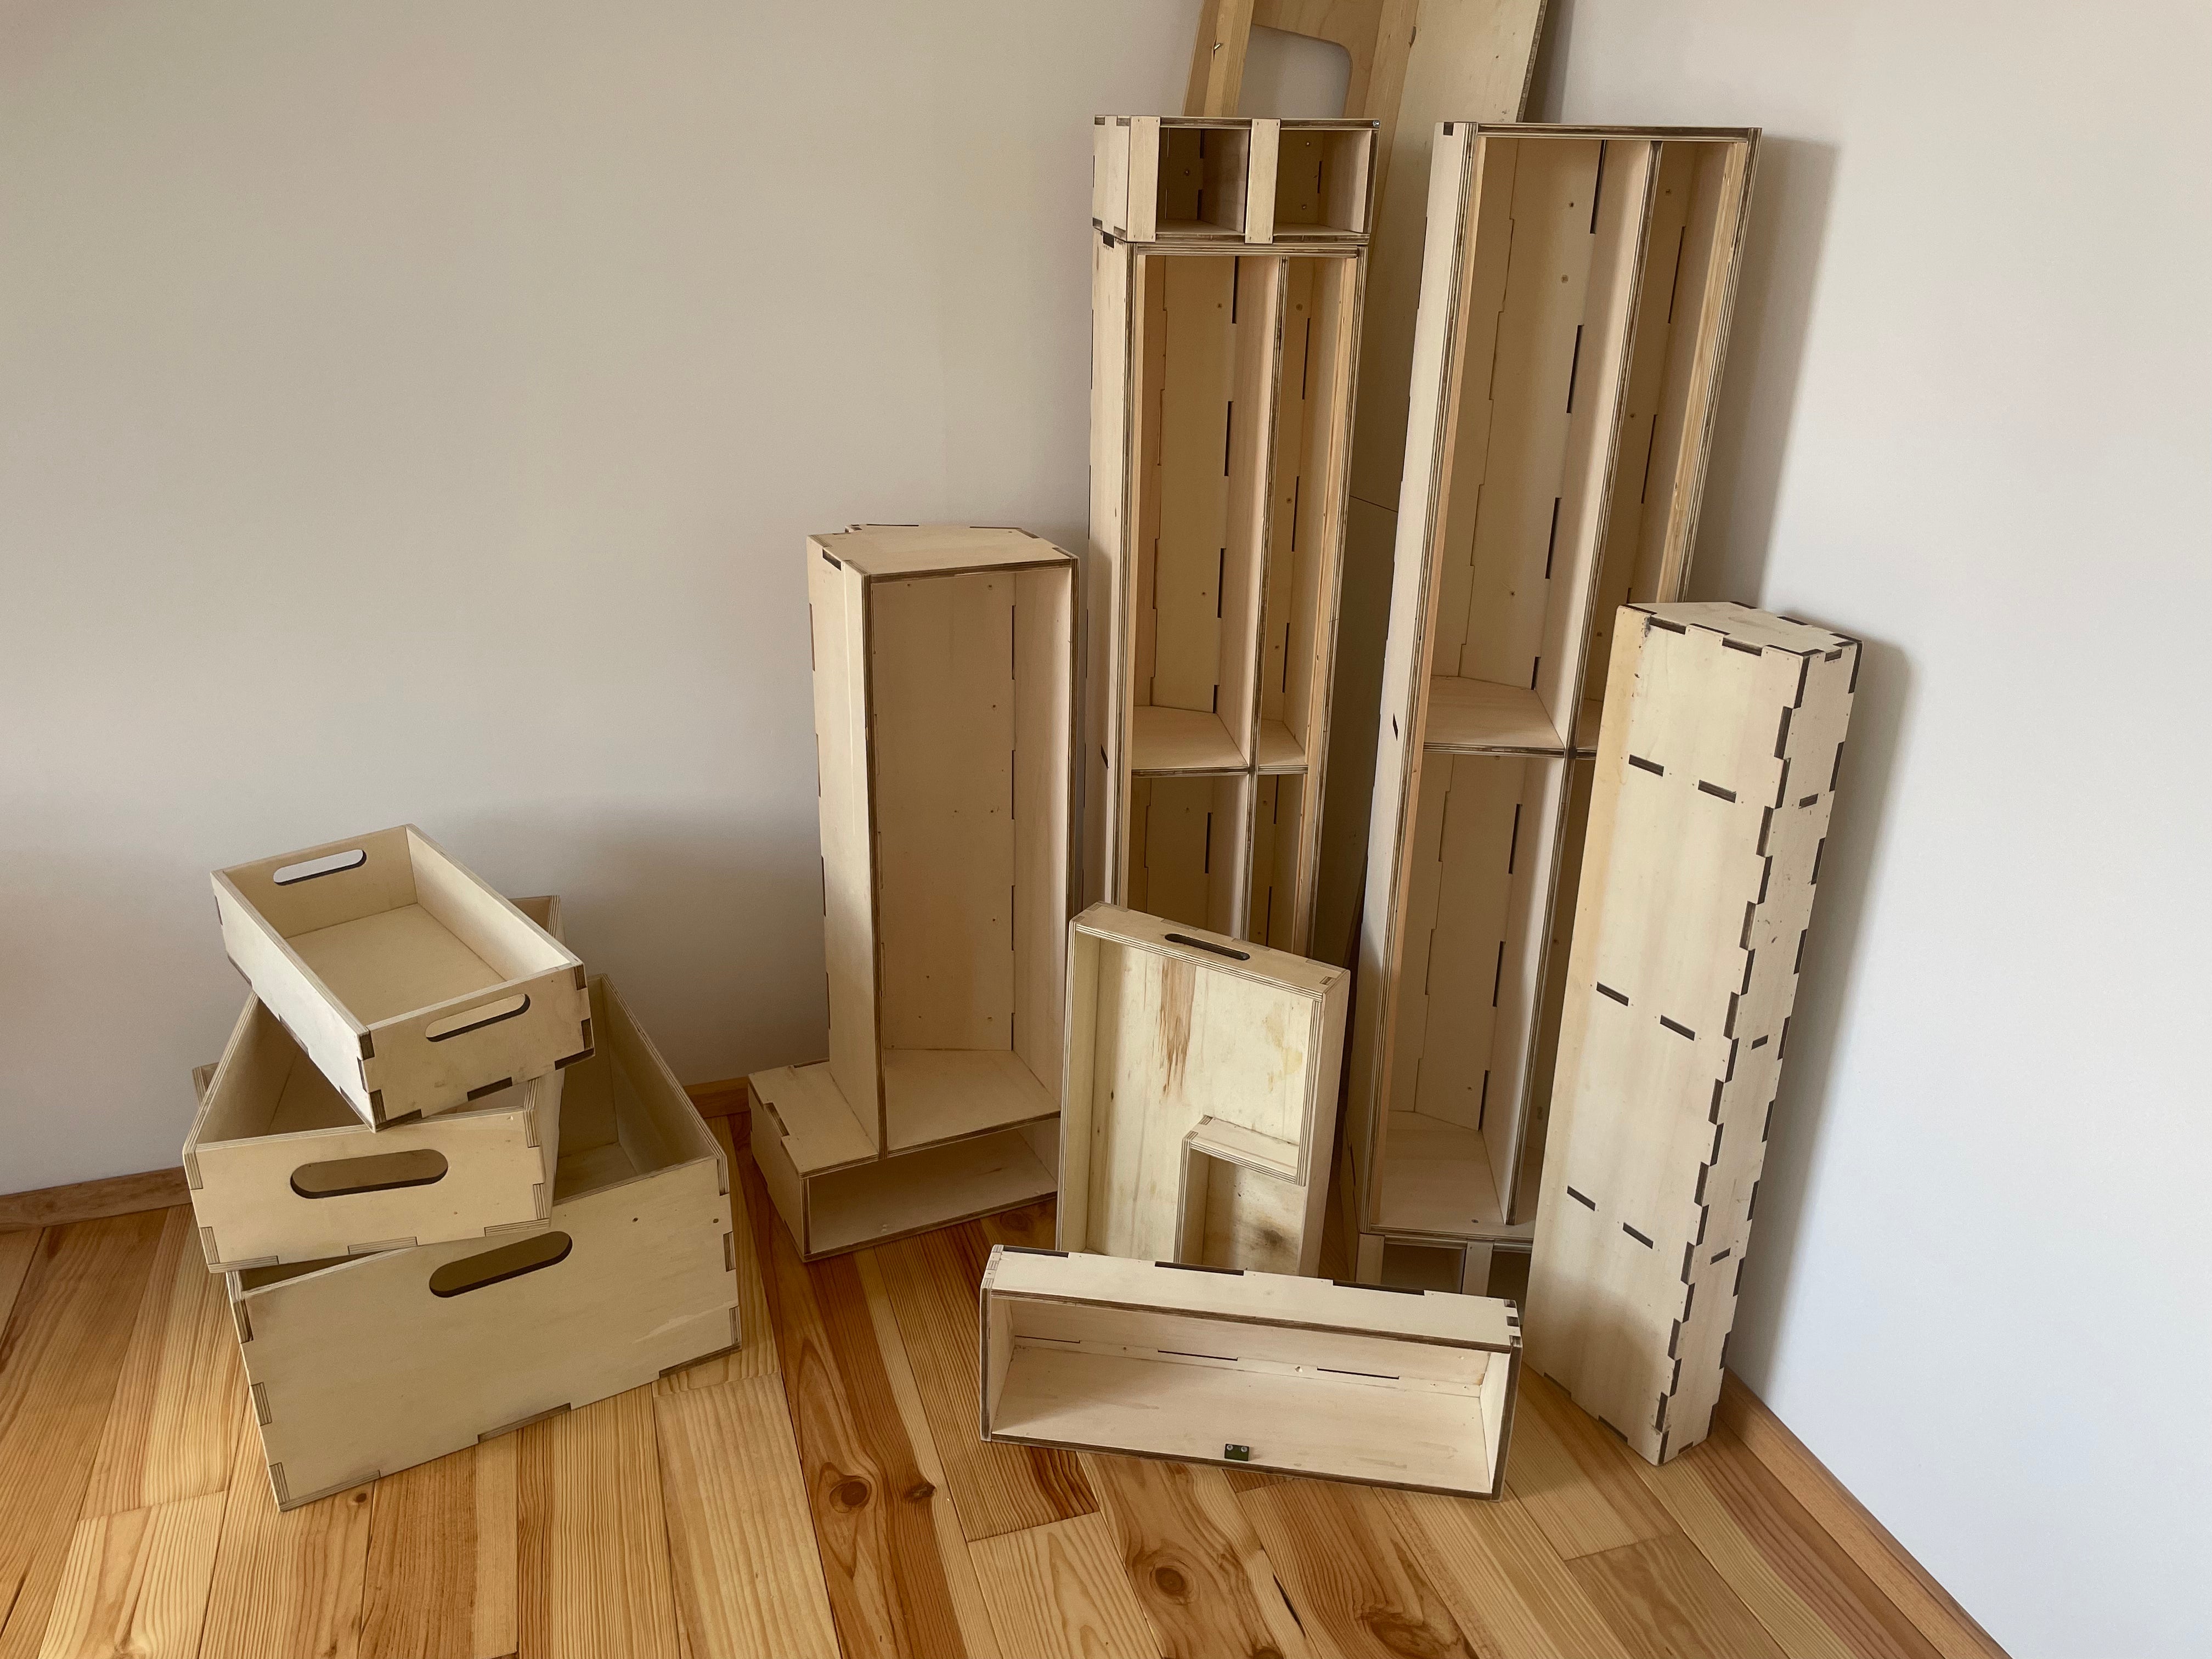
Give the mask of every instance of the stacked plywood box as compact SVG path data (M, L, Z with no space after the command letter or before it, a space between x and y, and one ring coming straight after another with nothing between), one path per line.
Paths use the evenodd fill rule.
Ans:
M1590 811L1530 1285L1529 1353L1534 1363L1655 1463L1705 1438L1720 1387L1723 1347L1733 1316L1859 663L1856 641L1733 604L1675 604L1624 608L1615 631Z
M1374 160L1374 123L1103 117L1094 128L1092 514L1085 596L1085 896L1302 954L1311 925L1350 444L1351 408Z
M1016 529L887 526L815 537L808 544L830 1025L826 1060L753 1074L752 1151L777 1208L807 1260L1030 1202L1054 1191L1061 1058L1063 975L1074 854L1071 803L1075 559L1050 544Z
M407 826L217 872L214 881L227 951L253 988L220 1061L196 1074L201 1101L183 1155L208 1267L225 1275L276 1502L286 1509L635 1385L738 1342L727 1169L697 1114L606 979L592 980L561 940L557 900L505 901L416 829Z
M1613 617L1621 602L1677 598L1690 554L1755 145L1751 131L1445 125L1435 139L1394 590L1378 739L1346 1139L1360 1279L1485 1287L1492 1248L1529 1248L1575 884Z

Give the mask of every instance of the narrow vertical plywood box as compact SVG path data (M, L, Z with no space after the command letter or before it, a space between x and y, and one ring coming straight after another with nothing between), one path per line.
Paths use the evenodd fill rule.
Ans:
M581 960L411 824L228 868L212 876L225 947L234 964L362 1121L376 1128L414 1114L450 1111L586 1055L592 1048Z
M1307 1275L1316 1269L1334 1133L1349 973L1108 905L1087 908L1071 927L1057 1241L1066 1249Z
M1553 956L1571 922L1583 776L1616 605L1675 598L1686 574L1757 135L1750 131L1444 125L1434 141L1389 645L1385 657L1347 1133L1361 1277L1373 1277L1391 1247L1461 1250L1474 1288L1493 1247L1528 1249L1537 1200L1560 977Z
M1402 1292L1300 1277L997 1246L980 1287L981 1428L984 1440L1168 1459L1493 1499L1502 1495L1521 1352L1518 1315L1512 1303L1477 1297Z
M754 1073L753 1151L778 1209L808 1260L1026 1202L1051 1191L1060 1085L1062 985L1073 855L1071 800L1075 559L1021 530L954 526L861 526L808 543L830 1030L827 1060Z
M1296 951L1310 925L1321 785L1325 761L1365 229L1372 194L1374 124L1115 118L1096 127L1091 555L1086 576L1085 896Z
M230 1300L276 1502L287 1509L642 1383L737 1344L738 1295L726 1165L695 1108L604 977L589 985L600 1045L564 1078L558 1171L549 1229L487 1247L481 1238L384 1252L361 1259L250 1268L227 1275Z
M1670 604L1626 607L1619 614L1592 798L1530 1283L1530 1355L1540 1368L1656 1463L1705 1438L1720 1389L1723 1346L1730 1327L1859 662L1860 646L1848 637L1732 604Z

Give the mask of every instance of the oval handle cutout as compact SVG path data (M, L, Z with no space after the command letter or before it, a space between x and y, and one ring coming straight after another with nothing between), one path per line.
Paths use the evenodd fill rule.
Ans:
M1250 961L1249 953L1234 950L1178 933L1169 933L1164 936L1168 942L1199 949L1239 961Z
M317 1162L301 1166L290 1178L291 1189L298 1195L310 1200L434 1184L447 1173L447 1159L435 1149L421 1149Z
M366 849L358 848L283 866L275 871L271 878L276 886L290 885L325 875L358 867L367 861Z
M464 1294L556 1265L570 1253L574 1240L565 1232L552 1230L510 1242L490 1250L449 1262L432 1272L428 1286L434 1296L447 1297Z
M530 1008L531 1001L527 994L517 994L434 1021L425 1030L426 1040L435 1042L456 1036L521 1015Z

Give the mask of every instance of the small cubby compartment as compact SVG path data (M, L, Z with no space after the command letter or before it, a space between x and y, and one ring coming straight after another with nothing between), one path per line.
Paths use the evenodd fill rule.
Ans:
M1137 772L1222 769L1249 763L1257 677L1252 651L1265 532L1268 418L1281 301L1281 260L1263 256L1155 256L1143 259L1137 394L1135 564L1129 646L1130 763Z
M1244 875L1252 850L1247 834L1255 778L1241 773L1178 776L1137 776L1130 781L1125 890L1127 908L1224 934L1239 934L1244 927Z
M1547 956L1548 908L1566 762L1539 756L1428 754L1421 768L1405 862L1407 885L1401 943L1407 969L1398 988L1385 1105L1374 1127L1378 1224L1386 1231L1458 1235L1511 1221L1521 1129L1535 1068L1536 1022Z
M217 871L212 879L226 948L233 962L362 1121L376 1127L417 1113L447 1112L556 1068L592 1048L580 959L410 824Z
M1502 1495L1521 1352L1516 1309L1485 1297L1397 1292L1314 1279L999 1246L987 1265L981 1287L982 1423L985 1440L1141 1455L1480 1498Z
M1158 239L1242 239L1246 232L1252 152L1252 129L1250 122L1163 121L1160 125L1154 229Z
M1273 218L1275 238L1283 241L1332 236L1364 237L1368 233L1371 206L1376 129L1372 123L1323 123L1285 120L1281 124L1276 159Z
M1244 936L1257 943L1285 951L1297 951L1298 896L1310 890L1317 828L1307 810L1310 786L1304 774L1261 775L1254 781L1255 805Z

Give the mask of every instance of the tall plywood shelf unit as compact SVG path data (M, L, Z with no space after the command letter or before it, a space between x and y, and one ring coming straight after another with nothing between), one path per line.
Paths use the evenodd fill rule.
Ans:
M830 1014L830 1057L820 1063L755 1073L751 1147L776 1206L808 1260L1028 1202L1054 1190L1062 1037L1061 1002L1074 853L1071 799L1075 558L1019 529L867 526L809 539L808 552Z
M1375 155L1374 123L1103 117L1095 129L1091 544L1087 578L1085 896L1302 954L1311 924L1349 455L1350 416Z
M1677 599L1690 555L1757 137L1755 131L1443 124L1435 140L1374 793L1346 1141L1361 1279L1460 1280L1481 1291L1493 1247L1528 1249L1533 1229L1569 932L1613 619L1622 603Z
M1531 1271L1529 1352L1535 1364L1656 1464L1705 1437L1720 1391L1722 1371L1859 665L1860 646L1844 635L1732 604L1674 604L1625 609L1614 645L1559 1048L1558 1095Z

